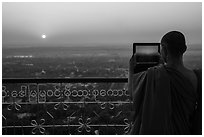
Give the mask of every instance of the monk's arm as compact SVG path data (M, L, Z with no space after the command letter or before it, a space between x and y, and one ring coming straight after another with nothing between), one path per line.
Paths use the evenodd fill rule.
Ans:
M129 62L129 70L128 83L128 90L131 96L131 100L132 98L133 88L133 84L134 70L134 61L135 61L133 57L134 56L132 56Z
M198 88L197 92L198 96L197 107L195 111L192 128L192 134L195 135L202 135L202 71L200 68L199 70L195 70L196 76L197 74L198 84Z

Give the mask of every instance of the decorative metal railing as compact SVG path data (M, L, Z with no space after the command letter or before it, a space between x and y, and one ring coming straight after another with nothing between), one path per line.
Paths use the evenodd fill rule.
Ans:
M2 96L2 130L3 134L107 134L105 135L114 134L127 134L131 128L132 122L132 102L131 95L127 89L127 78L71 78L69 79L3 79Z

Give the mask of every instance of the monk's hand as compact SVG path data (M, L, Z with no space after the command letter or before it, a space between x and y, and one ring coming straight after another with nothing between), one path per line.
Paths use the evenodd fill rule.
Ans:
M130 57L129 66L129 73L132 74L134 73L134 64L136 63L136 59L135 55L132 55L131 59Z

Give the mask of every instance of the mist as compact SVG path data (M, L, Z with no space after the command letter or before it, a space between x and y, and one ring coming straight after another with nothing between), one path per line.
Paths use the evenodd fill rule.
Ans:
M202 38L202 2L191 3L187 2L183 3L155 3L121 2L113 2L109 3L101 2L93 3L95 2L73 3L69 2L65 3L30 3L22 3L20 2L16 3L8 2L10 3L3 2L2 25L2 39L3 47L19 47L56 46L120 46L128 46L135 42L160 42L161 37L167 32L173 30L178 30L184 33L188 45L192 46L193 45L201 48ZM41 37L45 33L46 39Z

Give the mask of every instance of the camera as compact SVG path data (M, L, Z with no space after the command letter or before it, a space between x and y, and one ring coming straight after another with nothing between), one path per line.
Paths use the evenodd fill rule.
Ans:
M133 57L135 58L134 61L135 61L134 64L134 73L136 73L147 70L150 66L151 67L158 65L160 62L160 43L133 43Z

